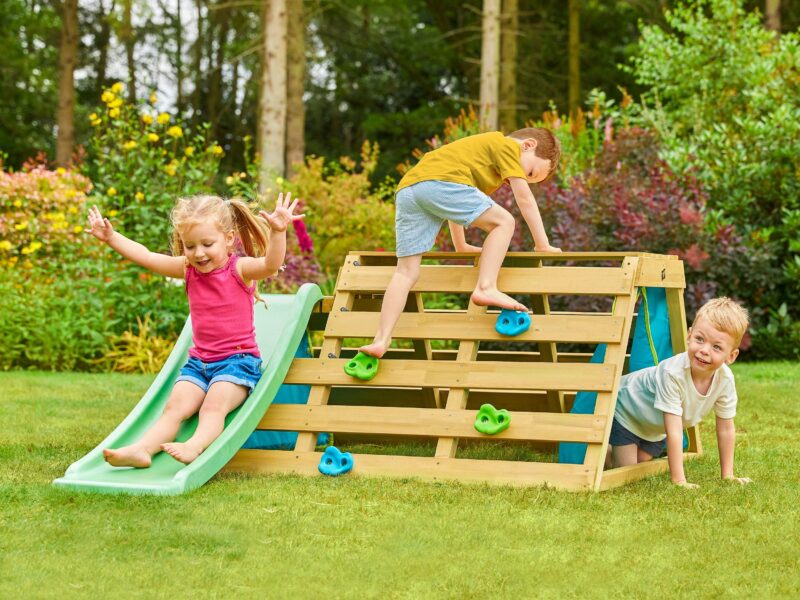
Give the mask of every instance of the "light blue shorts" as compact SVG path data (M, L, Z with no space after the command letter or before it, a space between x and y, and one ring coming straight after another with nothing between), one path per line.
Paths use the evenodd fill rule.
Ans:
M181 369L176 381L188 381L195 384L205 392L216 382L221 381L233 383L247 388L251 393L261 377L261 369L262 359L251 354L241 353L232 355L220 361L214 362L206 362L191 356Z
M421 254L430 250L433 246L444 221L449 220L466 227L476 220L483 213L495 204L491 198L476 188L468 185L435 180L419 182L396 192L396 256L401 257Z

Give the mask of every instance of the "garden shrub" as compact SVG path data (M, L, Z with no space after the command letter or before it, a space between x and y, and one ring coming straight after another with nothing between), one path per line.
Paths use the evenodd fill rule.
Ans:
M796 168L800 149L800 37L795 31L777 35L763 26L761 15L744 11L742 0L698 0L680 5L666 13L667 29L654 25L643 28L639 54L630 68L640 83L650 87L644 98L643 118L658 132L662 146L661 155L679 174L690 168L709 191L708 211L717 222L733 224L742 236L742 243L753 253L772 252L771 271L775 278L768 287L746 280L737 292L754 312L756 327L769 320L768 313L786 302L788 319L800 319L800 186L800 169Z

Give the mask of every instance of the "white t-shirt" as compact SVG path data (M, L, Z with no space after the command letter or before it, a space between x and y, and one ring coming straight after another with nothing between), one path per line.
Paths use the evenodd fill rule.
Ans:
M684 352L661 362L656 366L634 372L622 377L614 415L621 425L636 435L648 441L660 441L666 437L663 413L675 414L682 417L684 428L694 426L713 409L719 418L733 418L736 413L737 398L733 373L725 363L716 372L707 394L702 396L693 385L688 354Z

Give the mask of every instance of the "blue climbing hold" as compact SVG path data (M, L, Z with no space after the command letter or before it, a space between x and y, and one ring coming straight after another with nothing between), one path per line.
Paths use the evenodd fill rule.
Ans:
M352 470L354 463L353 458L351 453L347 452L342 453L339 449L334 446L329 446L322 455L318 468L322 474L330 476L336 476L344 474Z
M496 331L502 335L509 336L516 336L528 330L531 323L531 319L529 314L525 312L503 309L497 319L495 327Z

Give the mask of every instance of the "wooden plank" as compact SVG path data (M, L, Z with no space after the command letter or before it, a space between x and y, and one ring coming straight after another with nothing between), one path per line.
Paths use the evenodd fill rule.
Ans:
M558 364L542 363L508 363L488 361L465 362L453 361L382 360L378 374L371 381L359 381L344 373L345 359L321 359L299 358L294 360L284 381L288 384L302 384L318 386L344 385L349 386L355 385L375 387L425 387L515 390L610 391L614 383L616 369L613 365L581 363Z
M625 322L622 339L622 343L607 345L603 364L614 368L616 373L621 375L626 355L626 349L632 323L636 297L633 282L633 276L637 271L639 258L628 258L623 263L623 269L629 276L630 285L627 296L618 296L612 312L615 316L624 318ZM588 445L583 465L593 468L595 473L593 487L595 491L599 490L602 478L608 443L620 380L619 376L614 378L612 389L598 393L595 405L594 415L605 416L605 430L602 442L598 445Z
M495 330L498 313L468 315L464 313L406 313L401 314L392 336L397 339L432 340L453 340L535 342L616 343L620 343L624 320L618 317L585 315L578 316L564 315L550 315L540 312L532 317L530 330L512 338L498 334ZM371 337L377 329L380 313L358 312L330 313L325 336L347 338Z
M343 433L370 433L400 436L449 437L502 440L536 440L553 441L600 442L604 431L605 419L593 415L561 414L542 412L513 412L510 428L493 436L487 436L476 431L474 425L477 411L445 409L337 406L313 406L289 404L273 404L258 425L259 429L286 431L301 431Z
M657 257L646 257L640 258L639 267L635 277L634 286L639 287L678 288L682 289L685 288L685 280L683 262L677 259L677 257L661 256Z
M669 466L667 458L660 458L628 466L611 469L604 471L601 485L598 491L603 491L624 485L631 482L636 481L649 476L669 471ZM700 456L695 453L684 453L684 461L691 460Z
M542 267L538 268L501 268L498 278L498 288L507 294L520 293L572 294L579 295L620 295L631 286L634 273L623 269L603 267ZM433 266L423 265L417 282L411 292L436 292L471 293L477 284L478 268L451 266ZM392 266L344 266L338 285L340 291L361 292L381 292L385 290L395 270Z
M570 252L552 253L530 252L507 252L506 257L510 259L529 259L533 261L551 260L572 261L589 261L622 260L628 257L672 257L672 255L664 255L649 253L629 251L620 252ZM424 259L474 259L480 255L474 252L451 252L433 251L422 254ZM350 255L359 257L362 262L375 259L384 259L396 261L396 254L389 252L367 251L351 251Z
M590 489L590 472L582 465L548 463L463 459L444 457L419 457L353 454L354 466L348 477L363 475L368 476L389 476L420 479L437 482L446 481L475 482L519 486L547 485L559 489L575 491ZM321 453L271 450L240 450L224 469L230 472L259 473L294 473L311 476L319 474L318 469Z
M419 359L428 360L432 360L432 349L429 339L420 338L413 341L415 357ZM424 387L421 392L425 398L427 406L441 408L441 396L439 388ZM406 310L410 310L413 313L424 313L424 306L421 294L415 293L409 295ZM372 331L377 331L378 325L379 313L370 313L376 317ZM396 330L396 326L392 336L397 337ZM340 313L343 315L349 313Z

